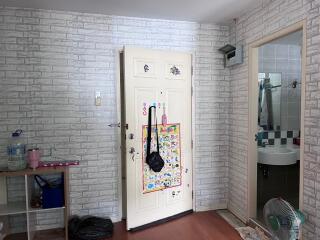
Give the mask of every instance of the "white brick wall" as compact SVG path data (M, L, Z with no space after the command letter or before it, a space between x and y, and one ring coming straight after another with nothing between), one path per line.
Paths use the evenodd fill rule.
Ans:
M115 95L116 73L116 53L123 45L127 45L192 52L194 56L195 114L195 193L197 210L225 207L228 201L228 207L244 218L247 210L247 191L248 73L247 44L259 38L306 17L308 21L308 57L305 131L306 130L305 162L304 211L309 214L304 234L307 239L320 239L320 212L314 210L320 208L319 192L320 188L320 155L318 127L319 112L318 107L319 58L319 0L265 0L263 5L240 17L237 27L237 39L245 45L245 64L232 68L230 76L228 70L223 69L221 55L217 52L218 48L228 41L228 27L182 22L109 16L90 14L24 9L0 8L0 154L1 164L5 164L5 150L9 133L19 127L27 131L29 145L43 148L45 156L49 154L49 148L57 148L53 155L68 159L80 160L82 165L71 169L71 206L73 214L93 214L110 216L115 220L120 220L118 178L119 164L116 159L118 148L116 142L117 136L115 130L108 128L106 124L116 122L116 99ZM101 91L103 98L103 107L94 107L93 102L95 90ZM230 33L233 40L234 31Z
M5 150L9 133L18 128L26 130L29 146L39 146L47 156L51 148L55 148L54 156L70 160L80 160L80 166L71 168L70 182L71 210L72 214L90 214L110 216L115 220L120 220L118 179L119 165L117 158L118 147L116 130L106 126L116 121L116 52L125 45L134 45L142 47L192 52L194 57L195 113L195 194L197 211L215 208L225 208L227 203L228 175L227 176L229 139L228 134L228 122L230 99L230 86L229 71L223 68L222 55L216 50L229 40L229 28L224 26L183 22L109 16L91 14L25 9L0 8L0 163L5 164L6 158ZM101 107L94 107L94 94L96 90L102 92L103 102Z
M307 216L307 221L304 227L304 239L320 239L320 171L319 124L319 107L318 98L320 94L318 86L319 82L320 36L319 29L319 0L278 0L270 1L268 0L254 10L240 17L236 28L238 41L245 45L245 61L242 65L235 67L231 70L231 96L232 100L230 116L230 150L229 159L230 163L229 174L229 198L228 207L243 217L246 217L247 207L247 156L248 140L247 136L248 128L248 45L251 42L305 18L307 19L307 68L306 89L305 132L304 173L303 209ZM231 35L234 40L235 28Z

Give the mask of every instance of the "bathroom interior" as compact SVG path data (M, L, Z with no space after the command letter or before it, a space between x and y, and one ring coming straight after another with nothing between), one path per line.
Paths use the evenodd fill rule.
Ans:
M258 109L258 133L257 140L258 150L257 173L257 220L263 223L263 207L269 199L276 197L280 197L288 201L295 209L299 208L300 141L301 109L301 60L302 38L302 31L296 31L259 47L259 61L258 66L259 70L258 83L259 92Z

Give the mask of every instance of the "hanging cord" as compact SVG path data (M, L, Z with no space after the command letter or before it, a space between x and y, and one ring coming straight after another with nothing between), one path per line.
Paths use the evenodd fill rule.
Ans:
M155 127L156 135L157 147L157 151L159 154L159 146L158 131L157 118L156 111L156 107L154 107L154 112L155 120L156 126L155 124L156 128Z
M234 21L235 29L235 45L237 45L237 18L234 18L233 21Z
M148 128L147 145L147 155L148 157L151 153L151 143L152 125L152 108L154 108L155 122L156 139L157 143L157 152L159 152L159 147L158 132L157 119L156 112L156 108L155 106L151 106L149 107L148 120Z
M150 154L151 136L152 121L151 117L152 119L152 114L151 110L153 106L150 106L148 112L148 128L147 143L147 159Z

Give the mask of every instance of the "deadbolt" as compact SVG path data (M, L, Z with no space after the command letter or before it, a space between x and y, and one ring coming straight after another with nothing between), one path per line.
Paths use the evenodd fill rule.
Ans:
M130 140L134 139L134 134L130 133L129 135L129 139L132 139Z

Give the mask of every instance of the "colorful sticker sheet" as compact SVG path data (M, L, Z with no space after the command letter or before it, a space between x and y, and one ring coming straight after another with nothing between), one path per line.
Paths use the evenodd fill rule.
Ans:
M143 126L142 129L143 161L142 160L143 180L143 193L148 193L178 186L180 186L182 182L181 175L182 175L181 160L180 132L180 124L168 124L164 125L158 125L159 140L160 154L163 159L165 163L164 167L159 173L153 172L150 168L146 163L147 135L147 126ZM153 126L152 131L151 152L156 150L156 143L155 126Z

